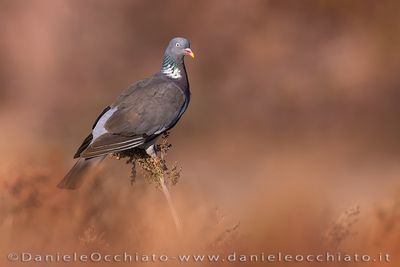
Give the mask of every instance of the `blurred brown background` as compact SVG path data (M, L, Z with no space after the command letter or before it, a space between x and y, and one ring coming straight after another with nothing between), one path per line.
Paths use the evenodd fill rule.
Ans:
M400 3L396 1L261 1L111 1L104 0L10 1L0 0L0 120L2 127L0 170L0 249L2 260L9 251L91 251L95 249L178 253L185 250L202 251L318 251L324 249L323 235L348 207L358 203L360 210L356 221L338 247L344 251L391 252L395 261L400 255L400 224L399 167L400 57ZM139 178L134 187L129 184L129 165L107 158L100 173L89 179L79 191L60 191L55 186L73 163L72 156L98 114L129 84L157 71L166 45L173 36L183 36L190 40L197 59L186 61L192 92L191 104L179 124L173 129L170 140L174 147L169 156L171 162L178 161L183 168L181 181L172 189L172 195L183 224L185 237L178 239L161 192ZM82 236L91 227L103 238L98 242L82 242ZM222 234L223 244L213 245ZM239 222L239 228L223 235Z

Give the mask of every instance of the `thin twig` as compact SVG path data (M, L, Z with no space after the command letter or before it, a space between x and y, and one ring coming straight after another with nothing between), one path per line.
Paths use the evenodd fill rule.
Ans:
M163 176L161 177L160 178L160 184L165 197L167 200L169 208L175 224L177 230L179 235L182 235L182 229L180 220L178 216L175 208L172 201L171 196L164 180Z

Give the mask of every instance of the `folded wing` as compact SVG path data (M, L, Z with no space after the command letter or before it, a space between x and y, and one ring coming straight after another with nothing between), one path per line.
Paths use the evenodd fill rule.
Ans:
M115 103L100 116L93 128L92 134L87 137L77 153L79 157L90 158L106 154L128 149L142 145L156 137L174 126L179 119L187 105L187 99L181 89L174 83L158 77L154 77L135 84L130 87L122 93Z

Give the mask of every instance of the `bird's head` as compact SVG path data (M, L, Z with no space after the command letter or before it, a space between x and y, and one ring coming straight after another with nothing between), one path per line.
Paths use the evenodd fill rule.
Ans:
M168 45L166 49L165 54L167 55L177 62L181 62L183 60L184 56L188 55L192 57L193 58L195 57L193 52L190 48L190 44L188 40L184 38L180 37L176 37L171 40Z

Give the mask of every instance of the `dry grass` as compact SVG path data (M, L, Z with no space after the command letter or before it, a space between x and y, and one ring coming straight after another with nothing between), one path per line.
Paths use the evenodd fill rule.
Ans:
M389 247L393 244L400 245L400 190L398 190L393 196L392 198L378 205L375 210L375 222L373 231L372 241L374 245L378 247L380 246Z
M156 187L161 187L161 181L163 181L168 185L176 185L180 177L181 169L175 162L170 168L167 164L166 158L169 151L173 146L168 142L169 132L167 132L162 135L160 144L156 146L156 150L158 155L157 159L151 157L142 149L136 148L116 153L113 155L118 159L128 158L127 159L126 163L132 165L131 170L131 183L135 182L137 174L137 164L141 169L142 173L146 181L156 185Z
M354 234L353 229L352 229L359 219L360 208L357 204L350 207L343 212L332 224L323 237L325 241L329 247L334 249L338 249L341 244L349 237Z
M400 192L397 192L394 196L391 202L387 207L382 206L377 208L376 213L378 219L383 226L383 230L385 235L391 234L395 232L398 228L400 225Z
M95 226L92 225L85 229L83 233L79 238L80 243L85 246L92 247L100 247L107 248L110 246L109 245L105 239L105 232L98 233L98 232L95 227Z
M107 182L106 177L100 177L94 182L93 187L89 184L80 191L66 193L55 190L54 186L49 186L51 180L47 174L34 171L10 180L7 184L5 193L2 197L0 230L4 235L2 243L2 250L20 246L11 242L16 236L29 246L31 241L39 242L44 249L59 247L62 251L67 247L89 251L96 249L107 251L117 248L136 250L168 249L174 253L185 251L188 246L192 250L212 253L219 252L226 253L241 248L253 252L264 250L296 250L301 247L308 252L323 248L323 243L312 243L311 236L321 236L323 223L318 216L321 212L313 202L298 202L294 209L292 201L289 208L286 212L283 203L287 197L282 194L256 197L254 205L245 205L250 212L244 216L240 207L233 212L211 206L205 198L193 199L192 196L199 188L188 189L185 185L186 179L182 179L173 195L184 224L184 235L177 239L167 207L163 203L158 190L154 190L147 182L156 183L145 178L146 184L138 180L134 187L124 186L125 178L119 183L114 179ZM394 244L399 244L399 194L395 195L380 203L376 209L363 205L362 214L358 205L350 207L337 217L332 213L324 214L325 218L334 222L325 233L325 247L329 250L356 250L360 248L360 240L368 239L370 232L374 232L372 243L365 243L364 248L372 253L388 248L393 248ZM287 218L285 214L292 214L298 209L303 210L305 216L296 216L296 221ZM272 200L270 209L262 209L256 205L263 200ZM256 218L256 223L249 223L248 216ZM61 245L54 240L65 240L67 243ZM372 219L374 223L369 230L367 226ZM230 202L236 196L229 195ZM55 228L48 227L50 221ZM47 244L48 240L52 240L52 244ZM179 191L182 185L185 190ZM281 241L286 245L280 246ZM169 231L168 226L174 231Z

